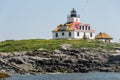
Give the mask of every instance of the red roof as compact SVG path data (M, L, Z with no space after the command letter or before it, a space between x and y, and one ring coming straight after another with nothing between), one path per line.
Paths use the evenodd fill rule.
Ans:
M64 29L69 30L80 30L80 27L78 26L85 26L86 27L91 25L89 24L84 24L80 22L72 22L74 23L70 22L72 23L66 23L58 26L54 31L58 31L64 27L67 27ZM93 32L96 30L91 29L88 31Z

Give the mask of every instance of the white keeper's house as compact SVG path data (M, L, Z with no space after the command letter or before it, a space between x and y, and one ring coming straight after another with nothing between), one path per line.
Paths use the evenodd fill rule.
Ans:
M73 7L73 9L70 14L70 15L67 16L67 22L65 24L61 24L56 27L57 28L53 30L52 33L53 39L59 39L63 38L70 39L95 39L95 32L94 34L95 31L91 28L90 24L83 24L80 20L80 16L76 14L78 13L74 10L74 9Z

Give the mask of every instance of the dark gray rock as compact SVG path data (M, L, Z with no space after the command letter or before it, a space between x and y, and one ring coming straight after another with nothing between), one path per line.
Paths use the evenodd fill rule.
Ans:
M44 73L48 72L52 73L57 72L70 72L68 73L75 72L84 72L95 71L99 71L110 72L108 71L120 72L120 55L113 55L109 54L109 51L103 50L102 49L90 48L72 49L71 46L72 45L66 44L62 45L61 44L61 49L52 51L49 51L45 49L39 49L29 52L27 52L23 54L18 54L10 55L0 56L0 70L5 70L6 72L13 73L23 73L21 74L28 73L34 74L39 73Z
M18 64L25 64L24 60L22 59L24 58L18 57L14 57L10 58L8 62L12 63L11 62Z

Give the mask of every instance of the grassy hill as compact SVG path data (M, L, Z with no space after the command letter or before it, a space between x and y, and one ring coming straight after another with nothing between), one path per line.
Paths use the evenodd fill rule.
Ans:
M52 50L59 49L61 44L66 44L64 43L71 44L72 46L72 48L83 48L81 47L88 48L101 48L109 50L113 49L113 47L120 47L120 44L114 43L106 43L98 41L90 40L86 40L80 39L82 40L70 40L62 39L54 40L50 39L52 40L38 39L31 39L27 40L8 40L0 42L0 52L7 52L22 51L32 51L40 48L44 48L50 50Z

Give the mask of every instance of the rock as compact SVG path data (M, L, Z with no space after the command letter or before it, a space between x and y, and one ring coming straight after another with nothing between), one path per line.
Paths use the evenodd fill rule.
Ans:
M63 63L72 63L70 64L74 63L74 60L73 59L66 59L68 60L64 60Z
M0 56L8 56L12 54L10 53L6 53L0 52Z
M68 56L65 54L54 54L49 57L54 58L58 58L56 59L62 58L66 58Z
M14 56L21 56L25 55L27 51L23 51L21 52L12 52L11 54Z
M47 49L41 48L39 49L37 49L32 52L41 51L47 51Z
M63 44L59 46L62 48L60 49L65 50L69 50L71 46L71 44Z
M113 69L108 67L102 67L104 68L100 68L99 71L102 72L113 72Z
M59 54L63 52L60 50L54 50L53 52Z
M13 57L9 59L10 64L12 62L13 62L17 64L25 64L25 63L23 59L24 58L18 57Z
M120 70L120 55L117 55L109 54L109 51L104 50L100 49L92 48L88 48L72 49L70 44L63 44L62 46L61 44L61 49L52 51L49 51L45 49L41 48L34 51L24 52L19 53L15 52L15 53L11 55L5 54L4 56L2 52L2 56L0 56L0 70L2 70L6 72L13 73L19 73L23 74L28 73L34 74L36 73L59 72L79 72L99 71L107 71L105 72L111 71L115 71L119 72Z
M79 70L79 72L85 73L89 72L89 69L86 67L80 67Z
M1 71L0 74L0 78L7 78L11 76L5 72Z
M109 57L109 62L113 62L118 61L120 62L120 55L113 55Z

